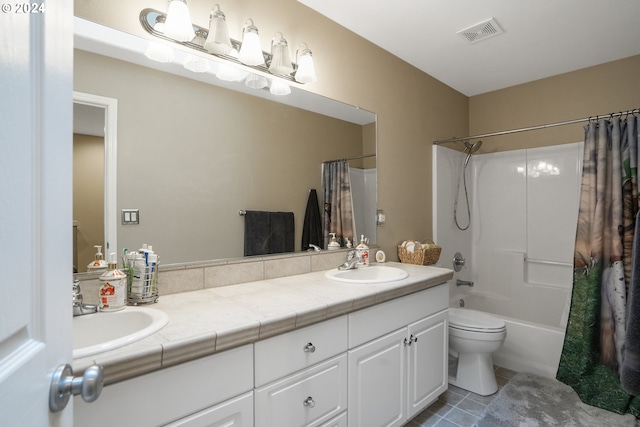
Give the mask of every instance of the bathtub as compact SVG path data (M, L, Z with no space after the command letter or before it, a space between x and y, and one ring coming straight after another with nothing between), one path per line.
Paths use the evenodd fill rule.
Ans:
M460 299L464 300L465 308L472 309L489 313L504 320L507 328L507 336L503 346L499 351L493 354L493 361L495 365L519 372L527 372L550 378L555 378L564 341L565 329L538 323L513 318L496 313L496 308L501 306L500 301L492 301L500 298L487 295L470 293L454 295L450 301L450 307L460 307Z

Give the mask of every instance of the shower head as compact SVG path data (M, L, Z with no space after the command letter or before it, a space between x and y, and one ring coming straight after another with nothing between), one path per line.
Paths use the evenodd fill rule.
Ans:
M469 153L470 154L474 154L480 148L482 144L482 140L479 140L471 144L469 141L464 141L465 148L464 151Z

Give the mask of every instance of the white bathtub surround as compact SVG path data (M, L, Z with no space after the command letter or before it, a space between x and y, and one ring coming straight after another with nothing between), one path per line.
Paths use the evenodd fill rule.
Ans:
M507 338L501 350L494 354L494 361L501 366L518 371L526 371L549 377L555 376L562 346L572 282L572 267L581 173L582 142L548 147L475 155L470 160L468 182L471 199L472 220L470 230L458 231L453 222L453 204L457 182L465 155L460 152L439 146L434 147L434 237L444 250L438 265L447 267L455 252L461 251L468 262L450 283L451 307L458 307L460 298L464 299L466 307L499 315L507 320ZM455 287L455 279L474 280L474 288Z

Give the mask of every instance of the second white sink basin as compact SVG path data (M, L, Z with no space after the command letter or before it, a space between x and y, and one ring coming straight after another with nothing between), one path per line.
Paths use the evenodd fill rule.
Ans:
M381 283L401 280L406 278L410 275L405 271L399 268L390 266L380 266L376 265L349 270L340 270L336 269L330 270L325 273L326 277L337 281L349 283Z
M78 358L93 355L127 345L149 336L163 328L168 322L167 314L159 310L150 308L127 306L122 310L114 312L103 312L73 317L73 357Z

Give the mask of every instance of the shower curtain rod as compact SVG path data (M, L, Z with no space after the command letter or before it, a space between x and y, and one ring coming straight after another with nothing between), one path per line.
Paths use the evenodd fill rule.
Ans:
M363 156L358 156L347 158L338 159L325 161L322 163L327 163L339 161L344 161L357 160L372 157L376 157L376 154L374 153L370 153L372 154L361 155Z
M496 132L457 138L455 138L444 140L439 140L433 141L433 145L437 145L454 142L497 136L542 129L578 123L593 120L597 121L602 118L611 118L620 116L640 113L640 109L636 108L628 111L595 116L554 123L535 126L517 129Z

